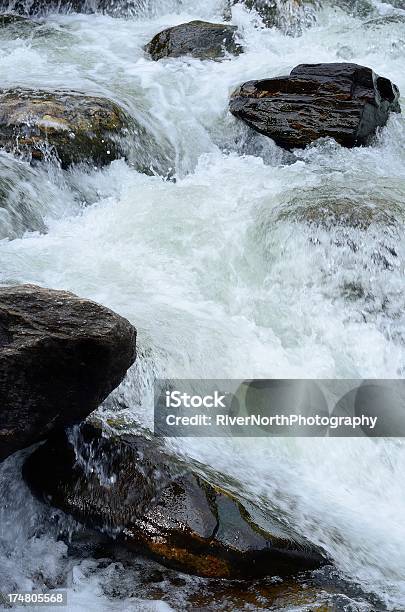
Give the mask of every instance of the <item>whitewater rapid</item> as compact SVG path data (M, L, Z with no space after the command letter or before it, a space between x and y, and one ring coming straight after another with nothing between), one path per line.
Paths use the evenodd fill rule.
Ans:
M142 175L122 159L101 170L85 166L63 172L51 166L33 168L0 152L0 180L12 185L40 226L0 241L0 283L30 283L66 289L106 305L128 318L138 328L138 362L103 411L125 419L128 428L152 429L152 389L155 376L179 378L399 378L405 373L404 264L405 260L405 123L402 116L392 116L372 147L347 150L329 141L317 144L294 156L278 149L272 141L249 131L226 111L230 92L244 80L287 74L298 63L349 61L369 66L405 90L405 22L372 25L329 6L319 12L317 24L295 39L275 30L258 28L256 17L239 6L233 8L233 23L239 26L246 52L218 63L185 58L153 62L143 53L143 45L162 28L198 18L221 21L223 6L214 0L183 1L181 10L162 0L152 15L115 18L104 15L50 14L37 31L15 38L0 30L1 86L67 88L106 96L122 104L132 115L149 127L171 163L172 179ZM178 439L168 443L173 452L235 480L244 497L278 513L308 539L324 548L344 578L371 594L371 603L351 610L405 610L405 485L405 445L399 440L337 439ZM52 512L31 497L19 475L19 459L11 458L0 467L0 580L8 587L29 589L34 585L68 583L71 610L179 609L169 595L155 602L142 578L144 563L130 570L99 567L93 559L82 561L68 555L66 545L57 539ZM288 207L344 196L378 213L368 230L350 229L343 235L337 230L310 227L279 214ZM137 595L115 602L103 588L116 570L115 579L137 583ZM202 585L187 577L184 592ZM375 4L381 16L392 10L388 4Z

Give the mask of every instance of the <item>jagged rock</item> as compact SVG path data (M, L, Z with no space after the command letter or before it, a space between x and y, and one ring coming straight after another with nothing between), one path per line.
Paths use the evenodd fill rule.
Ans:
M321 554L302 539L281 526L276 520L259 520L248 503L242 504L225 491L217 489L185 466L177 462L158 447L156 442L132 435L115 438L104 438L99 427L86 422L74 431L75 448L59 435L50 439L30 456L24 465L24 476L34 492L93 528L112 531L116 539L138 552L145 552L163 563L183 571L208 577L250 576L263 574L284 575L319 566L326 562Z
M135 347L136 331L128 321L104 307L66 292L44 289L31 285L0 288L0 461L12 453L46 437L53 429L66 426L86 417L99 405L122 380L127 370L135 359Z
M237 55L243 51L242 47L236 40L237 27L223 24L216 24L197 20L169 28L157 34L145 47L145 51L150 54L151 58L156 61L166 57L178 57L187 55L201 59L218 59L229 53Z
M243 120L253 129L270 137L280 146L286 149L303 148L312 142L323 137L331 137L343 146L350 147L368 144L379 126L385 125L391 112L400 112L398 88L387 79L377 75L369 68L349 63L299 65L287 76L246 82L233 93L230 103L230 110L237 117Z
M89 96L75 92L56 91L52 92L23 89L14 89L0 90L0 147L12 152L29 153L35 159L43 160L47 150L55 152L64 168L74 163L90 160L97 165L104 165L126 154L121 139L129 131L130 119L119 106L105 98Z

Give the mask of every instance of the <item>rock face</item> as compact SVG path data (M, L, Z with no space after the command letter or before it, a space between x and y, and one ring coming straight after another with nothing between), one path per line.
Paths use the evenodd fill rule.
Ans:
M230 103L230 111L257 131L270 137L280 146L286 149L303 148L312 142L323 137L331 137L343 146L350 147L368 144L379 126L385 126L390 112L400 112L398 88L387 79L377 75L369 68L349 63L300 65L293 69L289 76L246 82L233 93Z
M51 92L22 89L0 90L0 147L15 153L30 154L35 159L42 159L51 152L55 152L63 167L82 161L89 161L101 166L126 155L121 139L128 131L130 119L119 106L105 98L89 96L74 92L65 92L59 91Z
M90 301L81 299L67 292L44 289L30 285L0 288L0 459L47 436L53 429L66 426L84 418L98 406L121 381L135 358L136 331L127 320L107 309Z
M283 575L318 566L325 562L322 556L305 542L289 533L273 520L260 524L247 504L243 506L230 495L213 487L183 465L177 464L151 441L135 436L125 436L117 438L103 438L100 428L86 422L75 433L77 455L64 434L50 439L29 457L24 468L24 476L34 492L93 528L112 529L116 538L135 551L145 552L163 563L187 572L209 577L225 577L267 574Z
M241 45L237 43L236 38L237 26L210 23L201 21L193 21L181 25L169 28L157 34L145 48L145 51L156 61L166 57L171 57L190 56L201 59L218 59L229 53L237 55L243 51Z

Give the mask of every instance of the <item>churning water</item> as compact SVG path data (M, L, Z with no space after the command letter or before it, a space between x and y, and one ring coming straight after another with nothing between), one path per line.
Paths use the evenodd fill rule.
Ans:
M126 17L88 14L50 14L35 28L0 31L1 86L66 88L104 95L119 102L154 133L157 158L163 152L171 167L172 180L141 174L122 160L100 171L88 166L63 172L51 165L34 168L4 153L0 153L0 190L7 207L0 210L0 283L7 284L29 282L53 288L63 288L105 304L131 320L139 331L139 360L106 408L126 419L128 428L152 428L152 385L155 377L236 378L272 377L323 378L403 377L405 372L404 266L405 262L405 124L402 116L392 116L372 147L347 150L331 142L318 143L295 156L281 151L270 140L249 131L226 111L230 92L243 81L288 73L297 63L350 61L369 66L405 90L405 11L380 3L354 16L328 5L318 12L317 24L296 38L258 26L258 17L238 6L233 9L233 22L239 26L246 53L217 63L186 58L156 62L147 59L142 48L158 30L196 18L221 21L224 6L217 0L159 1L149 11L147 2ZM262 439L258 440L182 439L171 442L171 451L234 479L244 497L275 511L311 541L323 547L336 565L335 584L343 584L339 610L405 610L405 446L402 441L358 439ZM32 498L20 478L21 455L5 461L0 468L0 583L5 591L67 585L71 610L159 610L187 608L196 592L209 588L207 581L182 576L176 587L164 573L158 588L149 575L154 564L140 560L131 562L76 555L57 539L58 519L69 530L68 521ZM320 205L353 207L364 221L354 227L336 228L305 222L305 209Z

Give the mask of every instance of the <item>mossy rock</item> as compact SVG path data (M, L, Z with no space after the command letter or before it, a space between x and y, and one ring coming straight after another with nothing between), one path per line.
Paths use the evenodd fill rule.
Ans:
M197 20L169 28L155 35L153 39L146 45L145 50L150 55L153 60L157 61L163 58L170 57L190 56L204 60L216 60L222 58L228 53L235 55L239 54L243 51L242 46L236 41L237 27L229 25L211 23Z
M0 146L10 152L30 155L34 159L41 160L53 153L57 156L63 168L78 162L90 161L99 167L125 155L125 148L122 140L128 133L131 121L123 109L106 98L89 96L75 92L56 91L52 92L17 88L0 90Z
M225 491L217 489L186 466L170 457L154 441L132 435L105 439L101 430L92 424L86 423L73 433L80 456L78 462L74 449L65 434L51 438L28 458L24 468L24 477L35 493L90 527L112 532L116 539L135 551L148 554L162 563L183 571L207 577L227 578L260 575L287 575L322 566L326 561L321 553L301 538L283 527L276 519L272 520L272 532L264 530L256 521L251 510Z

